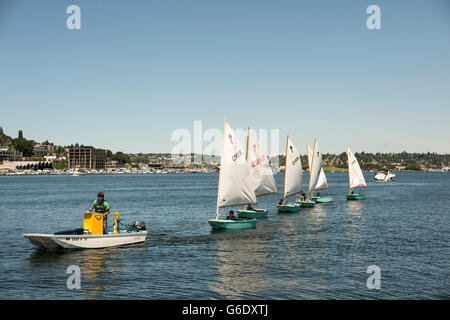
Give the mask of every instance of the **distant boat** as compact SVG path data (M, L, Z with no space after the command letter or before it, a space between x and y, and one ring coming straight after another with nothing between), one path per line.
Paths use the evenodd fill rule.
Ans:
M374 180L378 182L389 182L393 180L393 179L396 175L390 172L390 171L386 169L382 169L382 170L377 171L375 175Z
M333 197L312 196L313 191L327 190L328 188L327 180L322 166L322 154L320 153L318 145L316 140L314 140L313 151L308 144L307 146L307 150L309 169L310 174L309 197L311 200L317 203L329 203L333 201Z
M256 197L276 193L278 192L268 158L256 135L255 131L248 128L247 142L246 155L246 159L250 166L251 174L255 182L255 193ZM244 208L237 211L239 218L263 218L267 216L267 210L265 209L256 208L253 210L248 210Z
M222 141L222 151L220 167L218 190L216 213L216 218L207 221L213 229L237 229L252 228L256 226L256 219L251 219L233 220L219 219L220 213L218 209L233 206L252 205L256 203L255 186L254 179L251 174L250 167L247 161L241 144L225 118L224 125L224 129Z
M366 188L367 186L363 174L356 158L347 145L348 166L349 184L349 193L347 196L347 200L361 200L365 198L365 195L357 193L353 193L353 188Z
M283 193L282 204L278 204L278 212L282 213L291 212L299 212L301 204L296 203L285 203L285 199L290 196L295 195L302 192L302 177L303 173L300 155L297 150L288 136L286 144L285 165L284 176Z

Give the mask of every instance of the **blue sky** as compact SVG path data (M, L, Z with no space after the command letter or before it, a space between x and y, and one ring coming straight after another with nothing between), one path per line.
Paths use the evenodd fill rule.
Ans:
M382 152L430 152L450 153L450 0L423 1L357 1L216 0L82 1L0 1L0 125L8 135L15 136L20 128L26 137L41 141L48 139L61 145L77 143L126 152L169 152L176 143L170 140L171 133L178 128L193 130L193 120L203 120L203 128L222 128L225 115L233 128L280 129L281 147L288 133L301 150L316 137L322 152L341 153L349 143L353 151ZM71 3L81 7L81 30L68 30L66 9ZM366 9L373 3L381 8L381 30L368 30Z

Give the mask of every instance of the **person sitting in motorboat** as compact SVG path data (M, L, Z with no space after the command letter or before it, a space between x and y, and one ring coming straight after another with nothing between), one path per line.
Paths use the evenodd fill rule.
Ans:
M109 205L105 199L104 201L104 194L103 192L99 192L97 196L97 200L94 201L89 209L90 213L93 209L97 213L102 213L104 217L103 218L103 233L106 234L107 230L107 216L110 212L110 208Z
M251 211L257 211L249 204L246 209L246 210Z
M229 214L226 218L226 220L234 220L234 221L238 220L238 218L234 216L234 212L232 209L229 213Z

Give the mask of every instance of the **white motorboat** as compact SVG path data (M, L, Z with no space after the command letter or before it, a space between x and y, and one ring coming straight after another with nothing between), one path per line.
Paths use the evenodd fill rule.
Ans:
M388 182L392 181L395 176L396 175L392 173L388 170L381 170L377 171L375 176L374 179L375 181L380 182Z
M147 231L138 231L130 233L109 234L103 235L69 235L41 234L24 234L24 237L39 248L52 249L64 248L65 249L85 249L102 248L118 246L135 243L144 242L147 235Z
M105 248L137 243L145 241L147 235L146 226L144 222L137 221L130 225L120 224L119 213L115 211L114 218L114 230L103 233L103 214L90 212L84 214L83 228L79 228L57 232L53 234L24 234L23 236L29 240L33 244L39 248L51 249L56 249L60 248L67 249L84 249ZM125 227L125 229L120 228L120 225Z

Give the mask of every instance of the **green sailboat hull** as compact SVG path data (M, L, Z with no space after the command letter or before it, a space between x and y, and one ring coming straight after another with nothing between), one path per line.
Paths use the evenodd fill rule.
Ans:
M267 217L267 213L268 211L264 209L256 209L256 211L250 210L237 210L239 220L240 219L256 219L265 218Z
M256 226L256 220L252 219L244 220L220 220L210 219L212 220L208 220L208 222L213 229L244 229L255 228Z
M311 208L314 207L315 203L315 202L310 200L306 200L304 201L297 201L297 203L301 205L301 207L307 208Z
M365 199L365 195L361 194L349 194L345 197L347 197L347 200L361 200Z
M299 211L300 209L300 205L296 204L285 204L283 205L278 205L278 212L281 213L294 213Z
M331 203L333 201L333 197L312 197L311 199L317 203Z

